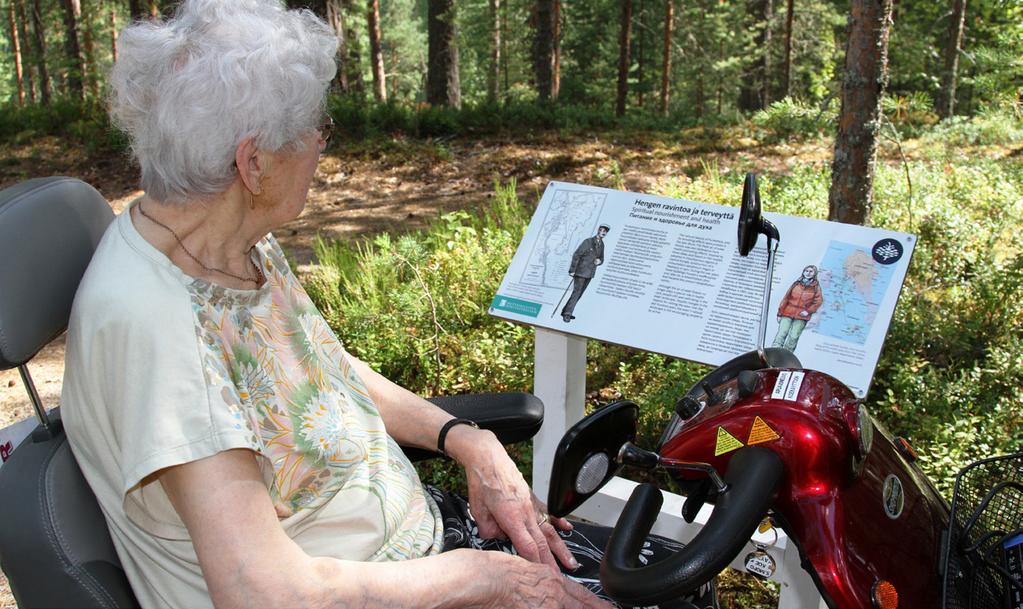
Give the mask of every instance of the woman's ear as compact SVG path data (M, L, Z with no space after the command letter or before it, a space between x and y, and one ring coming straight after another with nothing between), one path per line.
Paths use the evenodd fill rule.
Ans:
M235 149L235 164L244 188L254 195L261 194L262 187L261 183L268 161L264 152L257 147L255 138L250 136L242 140Z

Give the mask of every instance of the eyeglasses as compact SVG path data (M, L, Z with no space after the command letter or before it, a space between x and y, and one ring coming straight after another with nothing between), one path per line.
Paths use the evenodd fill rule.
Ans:
M317 128L321 140L325 142L329 140L334 129L334 121L332 117L328 115Z

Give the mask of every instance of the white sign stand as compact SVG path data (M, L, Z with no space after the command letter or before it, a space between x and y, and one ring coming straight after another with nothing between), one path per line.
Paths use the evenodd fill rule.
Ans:
M547 497L554 454L563 435L572 425L583 417L585 399L586 339L536 327L535 343L534 394L543 401L545 408L544 424L533 442L533 490L542 500ZM777 568L771 579L781 584L779 609L827 609L810 576L802 569L797 547L779 529L777 533L755 534L752 541L762 544L775 561ZM636 483L617 476L573 513L574 517L609 526L615 524ZM665 492L665 500L652 533L686 542L692 539L706 522L712 510L711 506L704 506L692 524L686 523L681 516L684 497ZM741 551L730 567L743 570L742 561L746 553ZM749 552L755 548L750 542Z

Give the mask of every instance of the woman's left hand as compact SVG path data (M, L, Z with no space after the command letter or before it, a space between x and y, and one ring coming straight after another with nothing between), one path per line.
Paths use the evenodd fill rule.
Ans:
M466 468L470 510L479 528L480 536L484 538L509 538L519 555L531 561L548 564L556 568L558 562L572 570L579 565L557 532L572 530L572 524L564 518L549 517L543 502L535 497L516 466L492 432L463 427L459 431L465 433L457 450L448 451Z

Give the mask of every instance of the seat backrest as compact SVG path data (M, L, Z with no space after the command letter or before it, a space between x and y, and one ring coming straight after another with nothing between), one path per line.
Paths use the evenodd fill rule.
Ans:
M20 609L40 607L138 607L117 556L100 509L72 455L58 417L49 428L40 426L17 447L0 472L0 563ZM75 292L94 250L114 214L103 197L89 185L71 178L34 179L0 191L0 369L21 366L66 328Z

